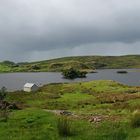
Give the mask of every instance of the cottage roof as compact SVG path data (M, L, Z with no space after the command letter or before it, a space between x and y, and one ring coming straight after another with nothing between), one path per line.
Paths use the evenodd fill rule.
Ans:
M37 84L31 83L27 83L23 86L26 87L31 88L32 87Z

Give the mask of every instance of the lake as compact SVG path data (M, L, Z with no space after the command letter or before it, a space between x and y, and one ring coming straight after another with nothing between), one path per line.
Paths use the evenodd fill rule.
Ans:
M78 82L96 80L114 80L119 82L125 84L132 86L140 86L140 69L127 69L128 73L126 74L119 74L116 72L120 70L118 69L109 69L105 70L98 70L97 69L98 73L93 73L87 74L87 78L80 78L73 80L64 79L61 74L62 73L54 72L48 72L30 73L1 73L0 76L0 87L4 86L10 91L23 89L23 85L27 82L35 83L41 86L45 84L52 83L56 83L73 82Z

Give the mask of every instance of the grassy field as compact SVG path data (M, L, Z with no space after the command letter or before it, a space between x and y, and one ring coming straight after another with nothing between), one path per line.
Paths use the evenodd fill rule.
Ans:
M68 68L72 67L79 70L83 70L89 72L94 72L95 69L110 69L134 68L140 68L140 55L130 55L126 56L86 56L72 57L68 57L55 59L37 62L27 63L20 63L16 64L12 63L2 62L0 64L0 72L46 72L50 71L54 72L58 72Z
M62 84L51 84L41 87L39 91L32 93L26 93L22 91L18 91L11 93L9 93L6 99L9 102L15 102L22 110L11 110L9 113L7 122L5 122L1 116L0 121L0 139L3 140L140 140L140 114L138 117L136 124L136 126L132 125L132 122L134 114L138 113L140 109L140 87L132 87L125 85L112 81L106 81L101 80L97 81L85 82L80 83ZM64 110L72 113L66 117L70 123L71 132L69 136L63 136L59 134L58 120L63 118L64 115L60 115L59 111Z

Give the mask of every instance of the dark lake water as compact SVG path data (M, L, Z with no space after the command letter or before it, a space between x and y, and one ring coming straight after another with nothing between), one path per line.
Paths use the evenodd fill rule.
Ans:
M19 90L23 89L23 85L28 82L35 83L41 86L42 85L50 83L55 83L72 82L78 82L96 80L113 80L132 86L140 86L140 69L127 69L128 73L126 74L119 74L117 73L118 69L110 69L106 70L98 70L97 69L98 73L91 73L87 75L87 78L80 78L73 80L68 80L63 78L61 74L61 73L48 72L32 73L1 73L0 76L0 87L4 86L9 90Z

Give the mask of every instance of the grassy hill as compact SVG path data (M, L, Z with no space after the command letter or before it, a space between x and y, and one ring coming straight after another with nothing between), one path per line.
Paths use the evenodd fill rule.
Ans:
M20 63L16 64L11 62L11 63L6 61L0 63L0 72L46 72L51 71L55 72L64 70L69 68L72 67L76 69L83 70L89 72L91 72L95 70L96 69L115 69L120 68L118 69L125 68L140 68L140 55L128 55L126 56L86 56L68 57L55 59L43 61L28 63Z
M140 87L132 87L125 85L110 80L108 81L101 80L97 81L93 81L80 83L58 84L51 84L41 87L39 91L32 93L26 93L22 91L18 91L8 94L6 100L9 102L15 102L19 107L20 105L21 110L10 110L8 117L6 122L4 119L6 115L0 115L0 136L1 140L66 140L129 140L139 140L140 138L140 98ZM66 135L60 135L59 130L64 131L68 129L72 130ZM68 115L60 114L59 111L61 110L65 110L72 113ZM62 119L66 117L69 123L67 123ZM61 118L62 123L59 122Z

